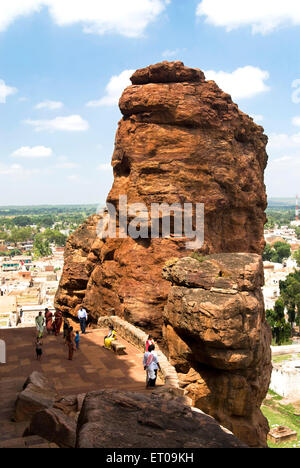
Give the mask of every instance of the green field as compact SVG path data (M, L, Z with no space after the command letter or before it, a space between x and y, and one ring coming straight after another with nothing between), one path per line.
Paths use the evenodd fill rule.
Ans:
M269 423L270 428L279 425L286 426L298 433L298 440L277 444L268 441L268 446L271 448L300 448L300 416L297 416L293 413L300 413L300 403L294 406L290 404L286 405L282 403L283 398L278 395L270 390L269 389L268 396L264 401L261 409L264 415L267 419Z

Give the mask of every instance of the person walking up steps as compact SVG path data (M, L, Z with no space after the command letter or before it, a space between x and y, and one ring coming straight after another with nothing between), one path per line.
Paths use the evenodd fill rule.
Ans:
M48 335L53 331L53 315L51 311L47 308L45 310L46 328Z
M35 345L36 349L36 356L38 361L40 361L42 356L42 340L38 337L37 336Z
M57 310L54 315L55 318L54 323L54 328L55 336L58 336L60 334L60 330L62 325L63 317L62 312Z
M154 345L150 345L148 349L149 350L144 353L143 363L144 369L146 372L146 388L151 388L155 387L157 376L157 372L160 367L158 360L157 354L155 352L155 347Z
M73 354L76 349L75 344L75 335L73 331L73 327L69 327L69 332L66 338L66 343L68 346L69 352L68 356L68 360L72 360L73 358Z
M148 352L149 347L150 345L154 345L155 343L152 335L149 335L147 340L146 343L146 351Z
M88 317L88 315L85 309L81 306L78 312L78 317L80 324L80 326L82 334L86 334L86 324Z
M80 338L79 331L77 331L76 334L75 338L76 350L79 350Z
M69 332L70 325L68 320L65 318L64 317L63 333L63 338L65 341Z
M39 315L36 317L35 322L37 330L38 336L38 338L42 338L44 331L44 324L45 320L42 314L42 312L39 312Z

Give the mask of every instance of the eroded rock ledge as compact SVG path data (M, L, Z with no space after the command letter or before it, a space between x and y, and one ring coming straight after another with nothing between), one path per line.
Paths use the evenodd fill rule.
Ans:
M164 268L164 276L172 285L164 315L164 338L168 344L170 361L178 372L182 387L192 400L194 405L212 416L250 446L266 446L266 437L268 430L268 423L260 411L260 406L268 391L271 372L271 331L265 319L264 306L261 289L263 282L263 272L261 256L254 254L239 254L218 254L207 256L202 262L192 258L185 258L172 262Z

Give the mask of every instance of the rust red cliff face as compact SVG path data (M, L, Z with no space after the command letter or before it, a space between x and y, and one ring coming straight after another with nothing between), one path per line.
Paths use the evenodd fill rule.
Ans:
M185 67L181 62L163 62L135 72L131 79L133 84L124 91L119 104L123 117L119 123L112 162L114 173L114 182L107 200L118 208L119 195L126 195L129 203L142 202L149 208L152 203L205 203L205 240L201 252L205 254L224 252L244 252L261 253L264 244L263 231L265 220L266 197L263 175L267 160L265 148L267 143L262 127L256 125L250 117L240 111L229 95L224 93L213 81L206 81L203 73L199 70ZM160 334L163 312L170 286L160 273L165 263L169 258L187 256L186 241L174 238L158 239L109 239L103 241L97 237L96 226L99 218L93 216L77 231L72 235L67 244L64 270L55 305L64 312L73 314L78 304L82 302L95 320L101 315L117 314L138 325Z
M67 241L64 270L56 298L56 306L66 314L75 314L79 304L84 304L95 323L101 315L116 315L161 337L162 329L171 360L180 373L183 384L197 406L212 415L233 431L240 439L253 446L262 446L266 444L267 423L258 409L267 391L270 375L270 332L265 321L263 300L260 288L263 276L260 257L264 244L263 231L265 220L266 196L264 182L264 171L267 161L266 146L267 140L262 127L256 125L250 117L240 111L229 95L224 93L213 81L207 81L200 70L185 67L181 62L163 62L135 72L131 78L132 84L123 92L119 104L123 117L118 125L112 162L114 182L107 199L119 212L119 196L126 196L128 205L142 202L150 212L151 204L205 204L204 243L198 253L205 255L226 254L203 264L189 257L192 252L187 249L186 239L174 237L141 239L125 238L102 238L97 234L99 221L107 220L107 214L90 217ZM225 279L214 271L224 263L228 271ZM238 256L225 257L231 253L247 253L253 256Z

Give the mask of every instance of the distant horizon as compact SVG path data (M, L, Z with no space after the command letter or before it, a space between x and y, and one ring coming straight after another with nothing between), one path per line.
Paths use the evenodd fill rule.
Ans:
M7 208L5 209L12 208L27 208L32 206L33 207L41 207L39 208L48 207L61 207L65 206L72 207L72 206L77 207L81 207L81 206L85 207L90 206L88 207L95 206L102 206L102 204L103 203L61 203L63 204L57 203L49 203L37 204L32 203L28 204L18 204L4 205L0 205L0 209L3 208ZM104 201L103 205L105 205Z
M36 204L32 203L28 204L18 204L0 205L0 210L3 209L25 208L32 207L38 208L65 207L63 206L70 207L91 207L106 206L106 200L100 203L96 202L76 203L48 203ZM292 206L296 200L296 195L293 197L289 196L285 197L268 197L268 204L273 201L280 202L290 202Z

